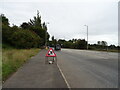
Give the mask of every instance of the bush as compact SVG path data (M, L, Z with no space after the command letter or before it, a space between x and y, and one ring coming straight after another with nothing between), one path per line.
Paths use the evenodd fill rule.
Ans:
M19 30L15 32L12 34L12 35L10 39L12 40L10 40L13 45L15 45L15 47L20 48L36 48L40 46L42 42L40 37L36 34L35 33L28 30Z
M2 25L2 39L3 43L10 43L9 39L12 34L12 30L10 30L10 27L5 25Z

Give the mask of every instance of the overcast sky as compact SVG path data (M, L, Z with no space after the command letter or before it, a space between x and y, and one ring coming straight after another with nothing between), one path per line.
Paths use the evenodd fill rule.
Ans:
M18 26L24 22L28 22L30 18L31 19L37 14L37 10L39 10L42 18L42 22L47 22L51 23L47 25L48 27L48 31L51 36L55 36L56 39L64 39L68 40L74 38L86 39L86 27L84 26L85 24L88 25L89 36L89 43L97 43L97 41L103 41L101 40L107 41L109 45L112 44L118 45L118 0L68 0L35 0L27 1L29 0L23 1L25 0L17 1L17 2L14 0L3 0L1 1L0 2L0 13L6 14L5 15L7 18L8 16L11 25L14 24Z

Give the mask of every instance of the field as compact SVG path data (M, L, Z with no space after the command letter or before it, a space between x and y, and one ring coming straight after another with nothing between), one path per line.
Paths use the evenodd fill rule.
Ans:
M23 65L28 59L31 59L29 58L35 55L39 52L40 49L3 49L2 52L2 78L4 82L11 74L12 74L17 71L17 69Z

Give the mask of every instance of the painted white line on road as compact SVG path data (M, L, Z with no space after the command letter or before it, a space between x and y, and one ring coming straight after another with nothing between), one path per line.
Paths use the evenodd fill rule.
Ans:
M61 73L64 80L67 85L67 87L71 90L71 88L66 79L63 73L58 64L57 65Z

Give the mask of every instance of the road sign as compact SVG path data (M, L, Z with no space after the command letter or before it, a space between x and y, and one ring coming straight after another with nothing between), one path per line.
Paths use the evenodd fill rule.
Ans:
M45 59L45 64L50 63L48 64L53 64L53 63L57 64L57 57L53 49L51 47L46 54ZM51 57L52 57L52 58L51 59Z
M56 55L53 49L51 48L50 48L47 53L46 56L47 57L56 57Z

